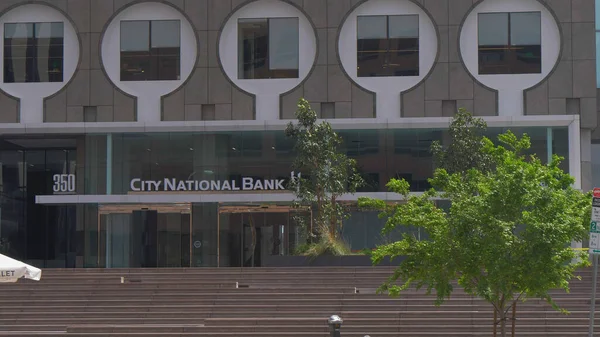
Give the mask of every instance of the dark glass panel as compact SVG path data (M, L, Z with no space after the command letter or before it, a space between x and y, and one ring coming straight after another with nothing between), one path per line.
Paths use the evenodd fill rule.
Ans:
M268 28L268 19L240 19L238 22L239 45L238 49L239 57L239 71L238 75L240 79L257 79L268 78L269 74L268 67L269 43Z
M151 78L155 80L180 80L180 20L165 20L163 21L151 21L151 51L153 66L155 73Z
M385 70L387 63L387 56L389 48L387 25L387 16L359 16L357 19L357 71L358 77L364 77L387 76Z
M541 73L541 12L520 12L518 13L480 13L478 18L479 48L479 74L530 74Z
M299 74L299 18L274 18L272 19L239 19L238 24L238 62L239 66L238 73L238 79L298 78Z
M63 82L63 68L64 50L63 41L64 29L62 21L53 23L29 23L5 24L4 45L4 83L39 82Z
M397 16L358 16L357 21L357 75L360 77L419 76L419 15L399 15Z
M541 12L524 12L522 13L511 13L510 17L511 45L511 49L514 53L513 60L513 69L514 73L522 74L537 73L541 73Z
M121 21L121 81L147 81L180 80L180 29L180 20L159 20L157 21Z

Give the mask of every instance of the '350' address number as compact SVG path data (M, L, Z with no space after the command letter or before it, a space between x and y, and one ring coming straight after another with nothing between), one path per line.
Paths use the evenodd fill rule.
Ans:
M75 174L55 174L53 177L53 193L66 193L75 192L76 188L76 178Z

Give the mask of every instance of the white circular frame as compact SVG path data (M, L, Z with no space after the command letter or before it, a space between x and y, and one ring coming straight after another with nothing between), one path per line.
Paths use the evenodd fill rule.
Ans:
M498 115L503 116L522 116L524 112L524 106L523 91L535 86L545 79L555 67L559 60L561 48L561 38L560 29L555 18L545 5L536 0L485 0L472 9L465 19L460 32L460 49L463 62L470 74L483 85L498 91L499 108ZM478 13L508 12L541 12L542 70L540 74L515 74L479 75L478 50Z
M197 39L192 25L180 11L169 5L157 2L143 2L127 7L115 16L104 32L101 43L101 61L106 72L113 84L126 93L137 98L137 122L152 122L161 121L161 97L173 92L183 85L192 73L197 59ZM181 21L180 46L180 79L165 81L120 81L120 39L121 21L128 20L177 20Z
M307 77L316 61L317 45L317 38L315 29L303 12L291 4L278 0L258 0L245 5L232 14L221 31L219 42L219 56L223 69L230 81L242 90L256 96L256 120L275 120L280 118L280 95L293 89L302 83ZM295 17L299 18L299 78L283 79L238 79L238 20L246 18L288 18Z
M4 36L4 27L6 23L58 22L62 22L64 27L63 74L63 82L57 82L25 83L4 83L3 77L0 81L0 89L10 95L20 99L20 123L44 123L44 99L55 94L64 88L74 75L78 66L80 57L80 44L75 28L69 19L60 11L50 6L39 4L25 4L17 7L10 10L0 17L0 36ZM0 69L4 69L4 48L0 48Z
M341 28L338 41L338 54L345 71L352 80L362 87L376 94L377 119L392 119L401 117L401 93L409 90L419 84L429 74L435 63L438 52L438 35L434 24L431 18L420 6L409 0L368 0L356 8L346 19ZM419 76L367 77L357 77L357 16L384 15L415 15L419 15Z

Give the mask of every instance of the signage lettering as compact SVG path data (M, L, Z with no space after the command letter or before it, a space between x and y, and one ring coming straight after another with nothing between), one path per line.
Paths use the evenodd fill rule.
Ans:
M240 186L237 180L226 180L222 181L210 180L180 180L173 178L166 178L162 180L143 180L136 177L130 181L130 190L134 192L179 192L202 191L277 191L286 190L284 179L257 179L250 177L243 177Z
M0 277L14 277L15 275L15 271L13 270L3 270L5 271L0 271Z
M58 194L71 193L75 192L76 188L76 178L75 174L54 174L53 177L53 190L54 194Z

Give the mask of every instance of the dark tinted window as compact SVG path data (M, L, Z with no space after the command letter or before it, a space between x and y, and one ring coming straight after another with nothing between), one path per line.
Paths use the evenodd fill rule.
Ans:
M39 82L63 82L64 29L62 21L54 23L7 23L4 27L4 83Z
M239 64L238 75L239 79L297 78L299 74L299 18L271 18L269 19L239 19L238 24L239 45L238 50Z
M399 15L397 16L358 16L357 21L357 77L398 76L419 76L419 15Z
M478 17L479 74L532 74L541 73L541 64L542 60L541 49L541 12L521 12L519 13L480 13Z
M147 81L180 80L180 20L162 20L160 21L121 21L121 81Z

